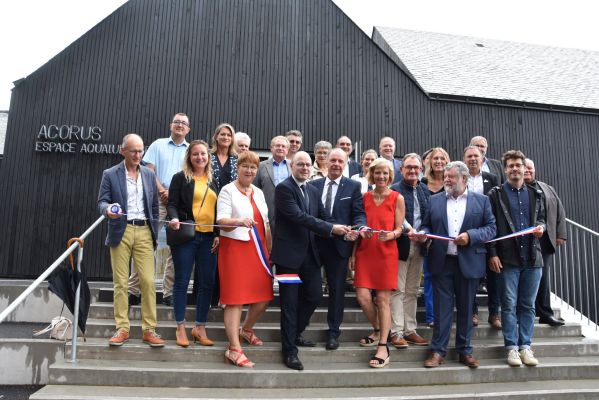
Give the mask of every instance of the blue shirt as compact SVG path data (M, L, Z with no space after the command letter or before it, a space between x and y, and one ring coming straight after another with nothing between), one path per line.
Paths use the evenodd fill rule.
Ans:
M516 231L522 230L532 226L530 211L530 203L528 190L526 185L519 189L514 188L507 180L503 185L509 201L510 211ZM531 260L532 242L532 235L527 235L523 236L519 236L516 238L519 248L519 257L523 266L530 265Z
M160 138L153 142L149 147L143 158L144 162L153 164L158 179L163 186L168 189L172 178L174 174L182 170L182 166L185 154L189 144L185 139L180 145L175 144L172 138L168 138Z
M272 161L273 165L273 169L274 181L276 187L281 181L282 181L288 178L289 174L286 158L279 163L276 162L273 157Z

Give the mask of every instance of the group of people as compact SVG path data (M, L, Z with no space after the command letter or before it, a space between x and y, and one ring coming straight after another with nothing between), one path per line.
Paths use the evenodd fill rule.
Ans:
M334 145L325 141L316 142L313 159L302 149L302 134L297 129L271 139L271 157L261 162L257 154L251 151L251 138L225 123L215 129L211 145L201 140L185 141L191 129L188 116L179 112L172 118L170 136L153 142L144 153L143 139L134 133L124 136L121 151L124 161L104 172L98 199L98 211L109 218L107 239L113 272L116 331L108 343L120 347L129 337L128 305L136 298L135 285L141 294L143 341L151 346L164 346L164 341L156 332L154 252L161 223L174 232L191 223L196 236L170 246L172 258L164 274L162 302L173 306L177 325L176 344L189 347L185 324L187 294L193 270L196 308L192 339L202 345L213 346L205 325L214 299L224 307L224 326L229 343L224 357L239 367L255 366L242 349L241 341L255 347L264 344L253 329L273 298L273 280L278 279L281 313L281 345L284 365L292 369L303 370L297 347L316 346L304 333L323 294L323 273L328 293L326 350L336 350L339 346L347 282L353 279L357 300L373 329L358 345L375 349L368 366L379 369L390 363L389 344L399 349L413 345L431 348L423 366L431 369L444 363L456 307L456 350L460 362L473 369L479 366L471 345L472 328L478 324L477 291L482 279L487 286L490 327L503 330L508 365L537 365L531 346L536 312L541 322L556 326L564 323L552 315L546 271L553 252L566 240L564 207L552 186L536 180L533 162L516 149L505 152L501 162L486 157L487 143L485 137L475 136L464 150L463 161L451 161L447 152L438 146L421 155L409 153L395 160L395 141L389 137L381 138L378 150L364 150L360 162L349 160L353 150L351 138L342 135ZM426 323L434 329L430 342L417 333L417 299L423 271ZM527 229L527 234L491 241ZM242 325L243 305L250 305Z

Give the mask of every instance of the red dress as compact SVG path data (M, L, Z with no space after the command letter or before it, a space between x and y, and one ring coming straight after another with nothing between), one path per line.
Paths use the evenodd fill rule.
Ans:
M383 290L396 290L398 277L398 249L395 239L383 242L378 240L378 232L369 239L361 238L355 253L355 276L354 283L355 287ZM392 231L395 227L395 215L396 203L399 193L392 190L383 202L377 206L374 201L373 192L364 193L364 207L368 226L374 230Z
M220 236L218 259L218 266L220 282L220 303L225 304L237 305L242 304L249 304L273 300L273 282L261 262L252 236L250 233L250 241L242 241ZM254 216L253 216L267 261L269 256L266 247L264 222L260 213L254 202L252 194L251 200Z

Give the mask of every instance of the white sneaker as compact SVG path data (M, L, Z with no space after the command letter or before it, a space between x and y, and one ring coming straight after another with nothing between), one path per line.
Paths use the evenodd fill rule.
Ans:
M507 362L510 366L517 367L521 366L522 364L521 355L516 348L511 350L509 350L507 357Z
M525 365L530 366L535 366L539 364L538 359L534 357L534 355L533 351L529 348L521 350L520 349L519 355L521 360Z

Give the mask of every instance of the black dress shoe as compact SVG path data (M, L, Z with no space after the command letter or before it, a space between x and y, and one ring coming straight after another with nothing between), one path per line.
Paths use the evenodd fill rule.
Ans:
M338 349L339 345L339 344L338 340L334 337L329 337L326 344L325 348L328 350L334 350Z
M287 367L291 369L297 370L301 370L300 371L304 369L304 367L302 363L299 359L297 355L290 355L285 357L284 362Z
M304 338L301 335L296 338L295 343L297 346L304 347L315 347L316 345L317 344L313 342Z
M166 306L171 306L173 305L172 300L172 296L167 296L169 297L163 297L162 304Z
M542 324L547 324L553 327L562 326L566 323L565 322L558 319L553 316L548 316L550 317L541 317L538 321Z

